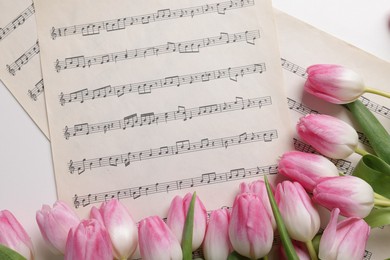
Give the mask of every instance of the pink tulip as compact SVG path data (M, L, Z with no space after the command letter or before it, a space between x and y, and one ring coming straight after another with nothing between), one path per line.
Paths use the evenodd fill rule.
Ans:
M337 208L332 211L331 218L320 240L319 253L319 258L324 260L349 259L363 259L367 241L370 233L370 229L368 225L364 220L357 218L347 218L337 224L338 216L340 211Z
M0 211L0 244L1 244L17 252L24 257L29 260L34 259L33 248L32 242L30 238L22 226L18 221L13 215L12 213L7 210L2 210L4 211Z
M277 225L274 217L270 202L268 196L265 184L263 180L258 180L248 184L244 182L239 185L240 193L252 193L258 196L263 203L269 217L272 224L273 229L275 230Z
M283 175L291 179L300 183L307 191L312 192L316 184L324 177L328 177L339 176L339 172L336 166L330 161L324 157L319 155L308 153L301 152L297 151L293 151L284 153L279 162L278 167L278 172Z
M182 237L185 221L190 203L192 198L192 193L187 193L183 199L179 196L176 196L172 201L170 207L168 211L167 224L180 243L182 241ZM193 251L200 247L203 241L205 235L207 222L207 213L205 208L203 204L197 196L194 207L194 225L193 232L192 249Z
M297 182L284 181L284 182L278 184L276 189L275 196L276 201L288 232L291 238L303 242L307 242L312 240L320 228L320 217L310 198L302 186Z
M299 260L311 260L310 256L304 243L299 242L297 241L293 241L293 246L298 256ZM288 260L288 258L285 252L283 247L281 245L281 259L284 260Z
M138 230L140 251L142 259L147 260L153 260L157 259L162 260L182 260L182 252L181 247L179 242L175 236L164 222L160 218L156 216L152 216L144 219L140 222Z
M49 245L53 252L58 253L64 254L65 250L67 237L70 229L78 225L80 221L78 217L72 209L68 205L60 201L56 201L52 208L47 205L43 205L41 210L37 211L36 216L36 220L42 235L47 244Z
M212 211L207 228L205 238L203 244L203 250L204 256L206 260L212 260L227 259L228 255L233 251L231 243L229 239L229 233L230 211L227 209L220 209L218 210Z
M338 65L324 64L310 66L307 70L308 78L305 84L305 90L309 93L331 103L340 104L344 104L352 102L359 98L364 93L365 89L363 80L359 74L347 68Z
M113 199L103 203L102 204L99 210L94 207L91 210L91 218L101 221L107 230L111 240L113 248L113 252L116 259L128 259L135 252L138 242L138 232L137 227L131 215L125 207L117 199Z
M374 205L374 193L372 187L366 182L358 177L350 176L341 176L337 177L332 177L326 178L320 181L313 191L313 201L331 210L335 208L339 208L341 213L340 214L347 217L357 217L364 218L370 213Z
M273 232L272 225L267 212L261 200L256 195L249 193L242 193L237 196L233 205L229 229L229 234L230 240L235 251L244 256L254 259L260 258L268 254L271 249L273 240Z
M97 259L102 260L112 260L113 258L112 248L109 236L105 228L98 221L94 219L88 220L82 220L78 226L71 229L68 235L66 246L65 255L64 260L95 260Z
M358 137L357 133L353 127L341 120L331 116L315 114L310 114L301 118L297 125L297 131L300 137L306 142L315 148L319 152L328 157L338 159L344 159L353 153L357 147L358 143Z

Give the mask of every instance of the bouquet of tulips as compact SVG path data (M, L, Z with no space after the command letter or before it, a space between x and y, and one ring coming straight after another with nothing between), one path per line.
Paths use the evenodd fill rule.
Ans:
M136 223L127 209L116 199L105 202L99 208L93 207L88 220L80 220L70 207L58 200L52 208L46 205L36 213L36 220L44 239L53 251L64 255L64 259L81 260L99 259L103 260L128 259L135 256L138 247L141 259L191 259L196 256L206 259L319 259L362 259L371 228L390 224L390 141L390 136L380 123L358 99L365 91L390 97L388 93L366 88L358 74L346 68L335 65L315 65L308 68L308 78L304 89L314 95L330 102L343 105L351 112L369 140L375 153L370 153L358 148L358 135L352 126L336 118L326 115L311 114L301 118L296 127L299 137L316 149L320 154L291 151L281 155L278 166L278 173L287 179L271 187L266 177L251 183L241 183L236 192L236 197L231 208L224 208L208 212L198 196L189 193L183 198L177 195L172 201L165 220L157 216L148 217ZM8 210L0 211L0 259L34 259L31 240L13 215ZM342 159L356 152L362 156L351 177L340 174L337 168L328 158ZM330 218L324 230L320 230L319 206L325 208L330 212ZM192 253L200 248L202 253Z

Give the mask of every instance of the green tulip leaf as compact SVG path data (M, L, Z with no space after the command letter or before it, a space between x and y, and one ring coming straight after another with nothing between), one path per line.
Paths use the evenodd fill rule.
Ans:
M315 252L316 250L317 256L319 252L319 246L322 235L323 234L318 234L313 238L312 242Z
M5 246L0 244L0 259L3 260L26 260L26 258L20 255L20 254L13 250Z
M345 105L353 115L356 120L364 132L377 156L379 157L387 163L390 164L390 135L373 114L367 108L359 99L353 102Z
M182 244L181 244L183 252L183 260L192 260L192 245L194 214L194 207L196 199L196 192L194 192L188 210L183 231L183 233Z
M264 179L269 199L275 219L279 233L283 247L285 251L286 255L289 260L299 260L299 258L292 243L279 210L272 192L266 175L264 175Z
M234 251L233 253L232 251L231 255L230 253L227 259L228 260L250 260L250 258L248 258L239 254L238 253Z
M378 209L374 208L369 215L365 218L364 219L371 228L380 227L380 226L389 225L390 223L390 208L384 208Z
M352 174L353 175L360 178L364 180L371 185L374 191L379 194L387 198L390 198L390 190L388 186L390 182L390 165L381 159L371 154L368 154L363 156L357 165Z

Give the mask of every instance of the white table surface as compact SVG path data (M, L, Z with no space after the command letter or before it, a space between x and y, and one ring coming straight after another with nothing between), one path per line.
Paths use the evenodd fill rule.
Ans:
M34 243L37 259L55 259L44 245L35 220L35 214L42 204L53 204L56 199L56 194L54 176L51 158L50 143L41 132L6 88L0 82L0 210L8 209L17 217L31 237ZM384 0L290 0L273 0L274 7L306 22L316 27L358 47L390 63L390 0Z

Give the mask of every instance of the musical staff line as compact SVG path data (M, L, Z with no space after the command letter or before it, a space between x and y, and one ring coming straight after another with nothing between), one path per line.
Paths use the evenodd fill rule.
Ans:
M122 154L90 159L84 159L80 161L75 161L71 160L68 164L68 170L72 175L75 171L79 174L83 173L86 169L92 170L93 168L97 168L111 166L115 167L122 164L127 167L132 163L145 160L181 154L213 149L222 148L226 149L231 146L233 146L262 141L267 142L272 142L273 140L278 138L278 134L277 130L268 130L268 131L245 133L235 136L212 139L205 138L197 142L191 142L188 140L177 141L175 145L167 146L135 152L130 152Z
M233 0L231 1L221 2L217 3L172 10L168 9L161 9L154 13L109 20L84 24L58 28L53 27L51 30L51 36L54 41L58 37L63 37L80 34L83 36L90 36L100 34L101 31L110 32L127 29L125 28L127 27L146 24L185 17L192 17L205 14L215 13L224 15L227 11L246 7L255 5L254 0Z
M166 44L156 46L123 51L86 57L84 56L78 56L66 58L62 60L57 59L54 65L56 71L59 72L63 70L79 68L84 68L113 62L117 62L127 60L138 58L145 58L149 56L156 56L169 53L199 53L202 48L218 46L219 45L229 44L241 42L245 42L254 46L256 39L260 38L260 30L254 30L252 31L248 31L230 34L221 32L219 36L210 37L206 38L175 43L169 42Z
M359 99L369 110L382 116L388 119L390 119L390 108L380 105L363 96L360 96ZM299 66L283 58L281 58L282 66L285 70L289 71L303 78L307 79L308 75L305 68Z
M164 193L177 190L188 189L195 187L217 184L218 183L233 181L277 173L277 164L266 166L260 166L252 168L243 168L233 169L227 172L217 173L213 172L209 173L205 173L200 176L172 181L150 184L142 186L128 188L92 194L78 196L77 193L73 198L73 204L75 208L81 207L85 207L91 204L100 203L114 198L121 199L131 198L136 199L140 198L142 196L147 196L155 194Z
M71 137L83 135L89 135L102 132L105 133L109 131L118 130L120 129L125 130L131 128L156 124L172 121L179 120L187 121L197 117L240 110L256 108L260 108L263 106L272 105L271 97L267 96L268 97L259 97L245 100L241 97L236 97L235 101L221 103L217 104L205 105L186 109L184 106L178 106L178 109L174 111L159 113L150 112L141 114L139 116L135 113L118 120L115 120L107 122L92 124L85 123L77 124L72 127L65 126L64 131L64 136L67 140Z
M342 159L335 159L327 158L334 163L339 170L345 174L351 175L354 169L352 162ZM311 146L295 138L294 139L294 146L297 151L299 151L309 153L320 154Z
M42 79L37 83L36 83L34 88L30 90L28 90L28 95L33 101L37 101L37 99L44 91L44 86L43 79Z
M18 58L16 61L9 65L6 65L7 70L11 75L15 76L16 72L20 70L24 66L35 56L40 52L38 41L36 41L36 43Z
M32 3L28 8L23 11L14 19L4 27L2 28L0 28L0 41L4 40L4 39L14 31L20 26L30 17L35 13L34 5Z
M171 76L160 79L152 80L144 82L135 83L113 86L110 85L91 90L85 89L80 90L67 94L61 93L59 96L59 102L63 107L66 103L77 102L84 103L84 101L113 96L121 97L126 94L137 93L141 95L144 94L150 94L152 90L169 87L177 87L184 85L211 81L228 78L233 81L237 81L239 76L243 77L248 74L261 73L266 72L266 67L265 63L260 63L256 64L253 64L242 66L203 72L178 76Z
M292 110L297 112L303 115L312 114L319 114L319 112L308 107L299 102L296 101L290 98L286 98L288 99L288 107ZM358 139L360 142L368 147L372 147L371 146L368 139L367 138L362 132L356 131L358 134Z

